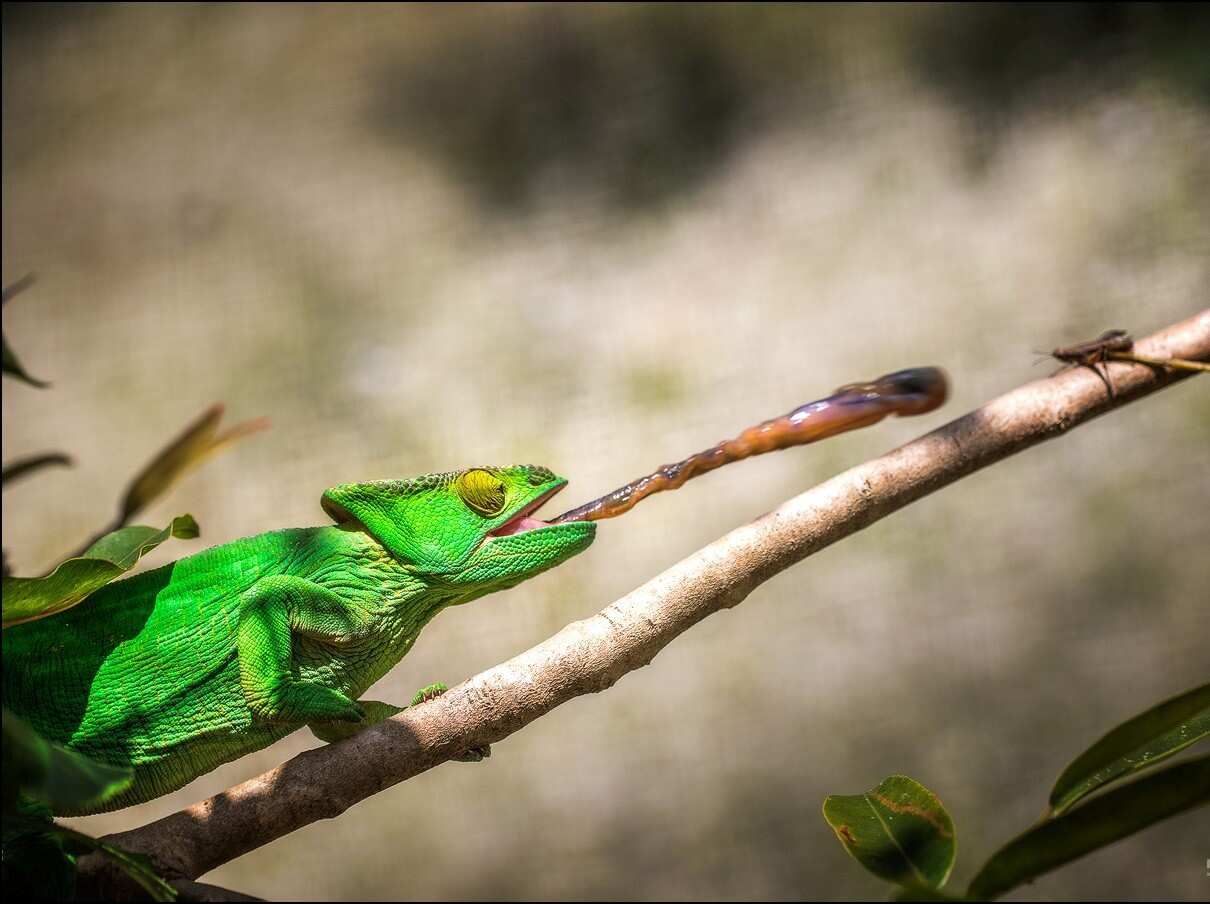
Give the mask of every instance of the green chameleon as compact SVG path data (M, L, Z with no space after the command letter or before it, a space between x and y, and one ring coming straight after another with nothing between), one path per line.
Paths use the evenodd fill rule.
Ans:
M596 525L585 520L550 525L529 515L567 482L541 466L466 469L407 480L340 485L325 491L321 503L336 525L269 532L219 546L105 587L61 615L12 627L3 632L3 704L46 738L103 763L132 767L134 778L130 788L99 805L56 815L79 815L130 806L168 793L223 764L269 745L306 724L321 740L336 741L401 711L402 707L357 699L408 653L423 627L441 610L519 584L589 547ZM436 684L417 695L417 700L445 689Z

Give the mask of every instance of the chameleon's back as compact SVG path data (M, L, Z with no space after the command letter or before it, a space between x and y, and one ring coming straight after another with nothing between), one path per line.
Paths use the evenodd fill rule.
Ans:
M282 566L283 556L310 532L305 530L265 534L207 550L163 567L106 586L75 607L59 615L6 629L3 635L3 705L29 722L43 736L106 763L136 766L136 785L172 783L173 775L159 775L156 767L185 739L191 746L191 756L219 757L209 768L231 758L231 734L241 735L247 751L267 745L289 731L278 727L253 727L239 687L236 635L241 594L269 569ZM205 735L225 736L226 751L206 753Z

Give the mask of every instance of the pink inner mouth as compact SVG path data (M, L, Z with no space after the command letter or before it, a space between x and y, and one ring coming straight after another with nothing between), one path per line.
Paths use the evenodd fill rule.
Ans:
M525 507L505 523L488 533L487 537L499 537L522 533L549 526L550 522L535 518L528 517L551 497L561 490L564 486L560 485L553 488L540 496Z
M527 517L512 520L489 534L489 536L498 537L521 533L544 527L549 526L549 522L538 519Z

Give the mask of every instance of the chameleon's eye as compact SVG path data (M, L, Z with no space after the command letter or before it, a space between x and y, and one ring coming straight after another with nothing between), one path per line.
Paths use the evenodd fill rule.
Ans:
M497 477L485 470L476 469L465 472L456 479L455 488L460 498L470 509L487 518L494 517L502 512L506 503L506 485Z

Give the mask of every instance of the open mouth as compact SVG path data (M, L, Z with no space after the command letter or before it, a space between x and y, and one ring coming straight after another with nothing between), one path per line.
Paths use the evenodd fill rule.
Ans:
M531 517L532 513L565 487L566 483L560 483L536 498L520 510L508 520L486 535L486 539L513 535L551 526L551 522Z

